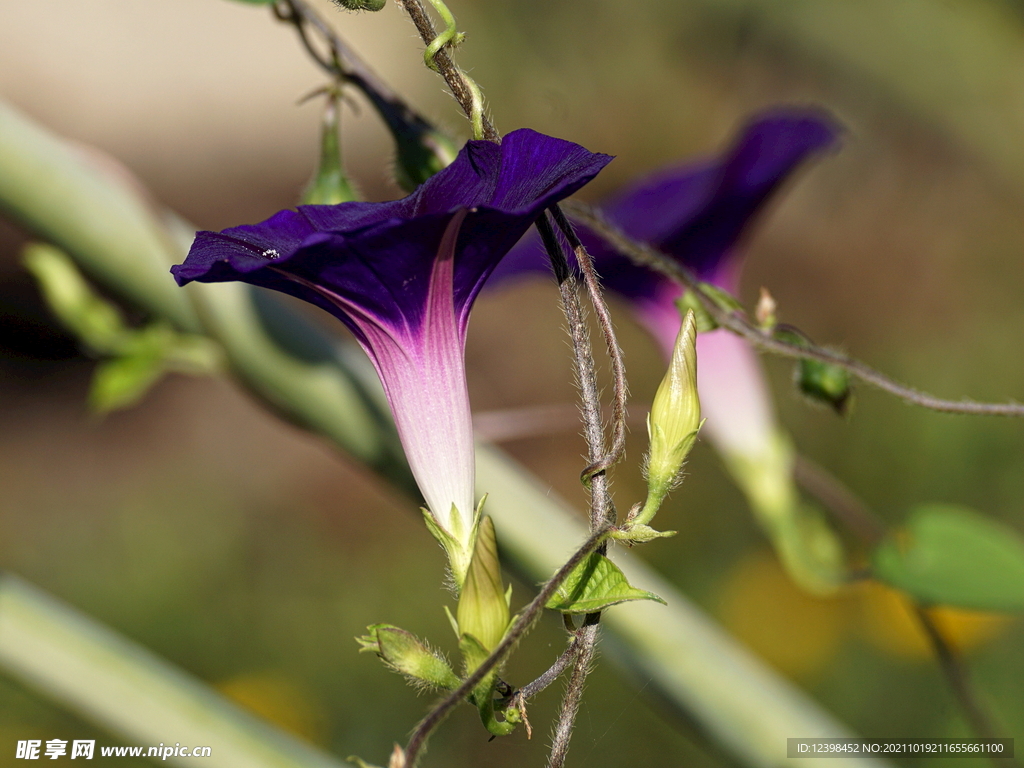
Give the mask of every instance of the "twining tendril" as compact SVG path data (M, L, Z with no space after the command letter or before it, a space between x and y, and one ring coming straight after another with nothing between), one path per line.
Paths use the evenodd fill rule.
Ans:
M441 0L428 0L441 17L446 26L445 30L436 36L433 41L428 44L424 52L424 58L426 66L436 72L441 72L435 60L436 56L443 48L458 46L464 39L465 35L458 32L455 17Z
M479 86L460 68L452 60L448 52L449 48L462 42L464 35L458 32L454 17L442 0L427 0L445 22L445 30L439 34L420 0L398 0L399 4L406 10L425 44L424 61L429 68L439 73L445 80L454 96L470 120L474 138L488 140L500 143L500 136L486 115L483 99Z

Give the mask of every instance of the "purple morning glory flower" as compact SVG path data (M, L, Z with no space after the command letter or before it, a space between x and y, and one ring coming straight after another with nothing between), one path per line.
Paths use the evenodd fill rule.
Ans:
M464 361L466 327L472 304L488 276L544 209L580 189L612 159L574 144L525 129L508 134L500 145L482 141L469 141L454 162L402 200L380 203L355 202L282 211L258 225L233 227L220 233L199 232L185 262L171 269L179 284L238 280L287 293L322 307L346 324L369 355L384 387L411 468L434 522L466 552L449 551L457 580L461 582L471 551L475 521L473 440Z
M773 110L760 115L743 129L734 144L719 157L675 167L652 174L611 197L600 206L608 219L636 240L645 241L682 262L700 278L733 293L737 290L740 264L738 244L774 192L809 156L835 145L841 129L823 112L794 108ZM708 435L727 453L752 457L763 453L776 430L769 400L758 362L747 342L722 329L698 336L698 385ZM605 287L627 299L639 321L652 333L669 359L682 320L674 301L682 294L679 286L659 274L635 264L585 227L579 226L580 236L593 257ZM548 271L547 260L537 238L526 238L499 267L492 279L506 279L522 273Z

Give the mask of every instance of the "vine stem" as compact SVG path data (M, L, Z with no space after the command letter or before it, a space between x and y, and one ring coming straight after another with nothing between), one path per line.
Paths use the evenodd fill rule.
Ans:
M958 652L942 631L929 609L919 605L914 605L914 613L927 636L941 668L959 704L970 727L979 738L997 738L995 726L979 699L970 678L969 670ZM996 767L1003 765L1019 766L1021 764L1014 758L991 758Z
M611 364L613 385L612 444L610 450L590 459L592 463L583 471L583 478L586 483L596 474L607 470L621 459L625 450L628 395L628 389L622 350L618 343L611 316L604 298L599 278L592 259L559 206L555 205L550 210L552 217L571 248L581 272L604 339L607 353Z
M575 567L602 545L613 527L609 525L596 530L542 588L527 606L499 644L479 667L475 670L454 690L443 699L416 727L403 753L403 768L415 768L418 759L423 750L430 735L455 707L471 693L475 688L507 655L521 638L526 634L543 611L547 603Z
M843 368L861 380L908 403L940 412L971 415L1024 416L1024 405L1016 403L987 403L964 400L958 401L939 398L899 383L862 362L839 352L810 344L804 346L780 340L751 323L739 313L721 307L714 298L704 291L699 280L687 269L671 257L646 244L632 239L611 223L597 210L581 202L569 200L561 203L574 219L588 227L637 264L651 268L690 290L717 324L747 340L762 350L788 358L816 360Z
M616 513L609 493L607 471L621 455L621 446L613 445L612 452L606 452L604 427L594 359L584 311L580 300L578 282L569 266L567 258L548 218L543 216L536 224L549 257L559 288L570 337L580 397L589 464L581 476L591 493L590 523L592 531L612 526L616 520ZM555 727L548 768L562 768L567 753L586 678L590 670L597 643L600 612L587 615L583 629L577 631L573 646L572 671ZM597 279L593 273L594 286L591 298L600 319L603 314L609 353L621 378L615 391L625 397L625 379L618 347ZM589 262L589 258L572 229L556 207L548 212L578 259ZM615 424L621 424L624 434L625 404L614 415Z

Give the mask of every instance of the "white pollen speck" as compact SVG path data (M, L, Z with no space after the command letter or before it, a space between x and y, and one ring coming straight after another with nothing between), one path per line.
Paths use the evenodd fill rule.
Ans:
M268 258L273 259L279 258L280 254L276 249L266 249L261 255Z

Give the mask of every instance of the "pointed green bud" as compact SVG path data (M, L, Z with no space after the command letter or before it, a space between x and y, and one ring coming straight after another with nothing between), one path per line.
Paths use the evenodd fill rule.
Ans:
M317 204L330 205L357 200L358 197L344 169L340 146L340 92L329 88L322 120L320 154L317 167L302 196L302 204Z
M510 612L501 574L493 523L489 517L483 517L480 521L474 554L464 583L457 610L457 620L459 631L463 637L470 636L488 653L500 643L510 623ZM478 662L470 667L469 671L478 666Z
M445 659L437 652L409 632L388 624L380 624L367 627L369 634L355 639L361 646L360 651L375 652L388 667L406 676L414 685L439 689L452 690L458 686L460 682Z
M691 309L686 314L677 338L669 368L656 393L648 419L650 446L647 469L649 494L663 497L673 485L694 442L701 423L700 405L697 391L696 326L695 314ZM637 524L647 523L646 519L637 519Z

